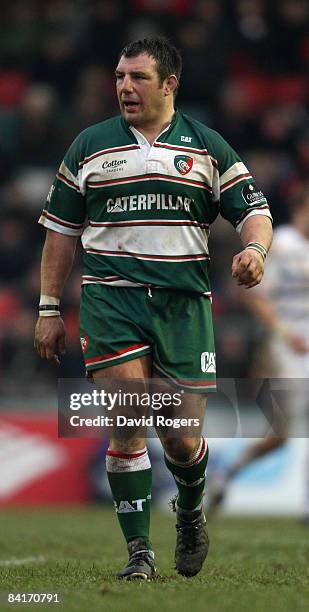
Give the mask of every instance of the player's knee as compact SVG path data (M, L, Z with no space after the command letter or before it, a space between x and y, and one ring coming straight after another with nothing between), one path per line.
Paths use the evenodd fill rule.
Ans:
M131 454L137 452L142 449L146 446L146 440L139 438L137 439L124 440L118 439L111 439L109 445L109 450L110 450L126 454Z
M195 454L199 445L200 440L195 438L186 438L180 439L172 438L174 439L165 440L164 447L167 454L171 459L178 462L183 463L190 461Z

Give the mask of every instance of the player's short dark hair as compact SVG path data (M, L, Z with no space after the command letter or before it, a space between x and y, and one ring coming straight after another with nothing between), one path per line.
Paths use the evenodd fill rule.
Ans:
M147 38L136 40L126 45L122 50L119 57L135 57L144 53L155 59L160 83L162 85L164 80L172 74L175 74L179 84L182 68L182 59L179 51L166 37L157 37L151 38Z

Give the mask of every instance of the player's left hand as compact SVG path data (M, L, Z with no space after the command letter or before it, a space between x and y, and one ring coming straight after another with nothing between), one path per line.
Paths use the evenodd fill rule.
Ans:
M238 285L241 285L248 289L253 287L260 283L264 272L264 263L262 255L257 251L247 248L234 256L232 264L232 275L237 281Z

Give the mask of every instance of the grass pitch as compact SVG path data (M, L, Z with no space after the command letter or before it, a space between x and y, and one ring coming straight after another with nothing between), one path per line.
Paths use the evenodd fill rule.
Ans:
M57 607L67 612L82 611L134 612L141 610L148 612L168 611L183 612L262 612L270 610L274 612L296 612L309 610L309 529L298 524L293 519L229 518L217 519L210 524L211 547L207 561L201 573L192 579L181 578L172 568L175 536L174 516L153 512L152 523L152 540L154 545L159 576L154 583L129 583L116 581L114 574L127 561L126 553L113 512L99 507L90 507L83 509L27 510L1 511L0 572L1 610L23 609L38 610L54 609L55 604L44 605L36 604L4 604L3 593L8 591L33 593L56 592L62 595L64 602Z

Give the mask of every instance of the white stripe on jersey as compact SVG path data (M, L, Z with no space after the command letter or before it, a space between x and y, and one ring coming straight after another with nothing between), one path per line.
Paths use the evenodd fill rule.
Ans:
M66 225L63 221L61 223L48 218L42 214L38 222L47 228L59 233L70 236L81 236L83 230L83 226L79 229L75 229Z
M82 243L85 250L99 250L110 251L121 254L124 252L130 252L141 255L148 255L160 257L175 257L195 255L203 255L208 256L208 242L207 231L195 226L175 226L171 227L165 226L157 227L157 231L154 231L153 227L138 224L137 226L123 227L94 227L88 226L84 232L82 238Z
M211 192L214 174L218 171L214 166L209 156L191 152L189 156L192 160L192 168L186 175L182 175L177 169L174 162L178 151L172 151L162 147L149 147L143 146L138 149L136 145L131 149L113 151L104 157L94 156L79 170L79 184L81 192L84 196L87 188L101 188L113 185L153 180L170 181L199 188Z
M66 165L64 161L62 161L58 171L58 176L59 180L63 180L68 186L75 189L79 192L79 183L78 179L69 169Z
M237 183L245 179L253 179L247 168L243 162L237 162L232 165L229 169L220 176L220 181L221 193L228 189Z
M259 208L257 208L249 212L244 218L236 227L236 232L240 233L244 224L247 220L249 218L253 216L258 215L266 216L272 219L272 216L269 209L268 205L263 205L265 206L259 206Z

